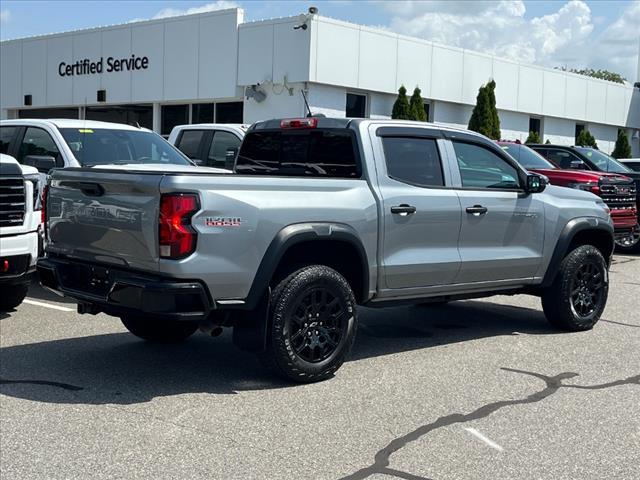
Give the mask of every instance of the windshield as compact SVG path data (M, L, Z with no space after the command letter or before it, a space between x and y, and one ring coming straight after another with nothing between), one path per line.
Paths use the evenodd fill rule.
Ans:
M513 144L500 144L501 148L511 155L518 163L526 169L555 169L556 167L545 159L535 151L523 145Z
M140 164L193 165L190 161L171 145L157 134L143 130L102 129L80 128L61 128L61 133L76 158L82 166L109 165Z
M598 150L587 148L578 147L577 150L588 158L597 168L599 170L607 172L622 173L628 173L632 171L629 168L620 163L612 157Z

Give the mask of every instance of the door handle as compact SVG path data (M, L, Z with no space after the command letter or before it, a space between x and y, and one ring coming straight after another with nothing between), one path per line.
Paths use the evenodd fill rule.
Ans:
M466 208L466 212L475 216L478 216L486 214L488 210L487 208L480 205L474 205L474 206Z
M391 213L396 214L398 214L402 216L406 216L410 214L412 214L416 212L416 208L415 206L411 206L407 204L402 204L400 205L391 207Z

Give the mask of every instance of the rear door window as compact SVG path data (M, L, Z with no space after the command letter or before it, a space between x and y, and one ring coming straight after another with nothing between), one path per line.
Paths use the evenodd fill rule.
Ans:
M201 145L205 132L204 130L194 130L188 129L182 131L175 146L191 159L199 159L199 154Z
M444 186L444 177L435 139L419 138L383 137L383 144L388 175L395 180L413 185L435 187Z
M240 145L241 141L237 136L230 132L218 130L214 134L207 158L207 166L222 168L225 168L226 160L228 151L233 151L235 156Z
M7 154L9 149L9 145L15 136L17 132L18 127L10 126L2 126L0 129L0 153Z
M236 172L246 174L328 177L339 178L360 178L360 172L356 154L355 137L351 131L335 129L314 129L297 131L269 131L248 133L242 144L236 164Z
M42 128L28 127L25 133L19 148L17 159L19 163L23 163L25 157L29 155L40 156L49 156L54 158L58 167L64 166L59 150L50 134Z

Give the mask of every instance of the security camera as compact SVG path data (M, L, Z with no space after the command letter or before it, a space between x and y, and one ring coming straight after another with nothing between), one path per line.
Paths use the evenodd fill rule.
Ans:
M318 13L318 8L314 6L310 6L308 10L309 14L314 15Z

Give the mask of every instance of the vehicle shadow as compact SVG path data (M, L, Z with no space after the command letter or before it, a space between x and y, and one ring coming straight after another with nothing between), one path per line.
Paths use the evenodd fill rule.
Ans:
M214 339L198 333L180 345L158 345L146 343L127 333L117 333L56 340L45 342L0 348L0 393L9 396L50 403L93 404L133 404L147 402L156 397L188 393L234 394L238 391L296 387L271 375L252 354L236 350L228 332ZM514 334L518 332L533 334L553 334L558 333L549 327L540 311L500 305L488 302L466 301L444 306L422 307L397 307L385 309L362 309L358 334L350 362L389 354L480 338Z
M28 297L32 299L52 302L72 305L73 306L77 304L75 300L57 295L45 289L40 285L38 280L34 279L31 283L29 288Z

